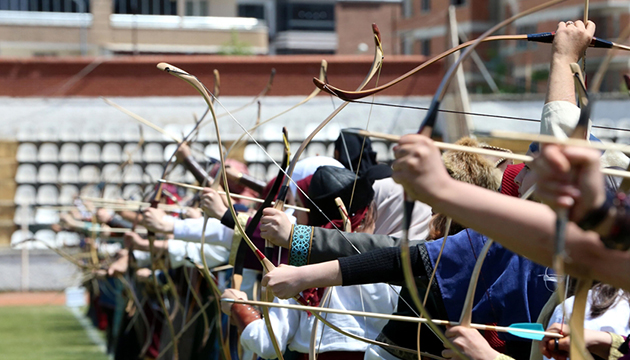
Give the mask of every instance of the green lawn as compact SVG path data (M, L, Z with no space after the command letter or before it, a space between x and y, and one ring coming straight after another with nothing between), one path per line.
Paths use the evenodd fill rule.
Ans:
M62 306L36 306L32 307L0 307L0 357L4 360L24 360L28 359L65 360L107 360L108 358L98 347L91 342L82 326L68 309Z

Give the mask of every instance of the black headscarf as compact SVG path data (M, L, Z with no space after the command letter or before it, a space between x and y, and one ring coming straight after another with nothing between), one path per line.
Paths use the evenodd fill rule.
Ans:
M363 148L363 155L361 158L361 150L364 141L364 137L357 134L347 133L342 130L339 136L335 142L335 149L338 159L346 168L356 172L359 165L359 160L360 156L361 160L359 172L359 177L365 174L366 170L378 164L376 158L377 154L373 151L371 141L369 138L365 138L365 144Z

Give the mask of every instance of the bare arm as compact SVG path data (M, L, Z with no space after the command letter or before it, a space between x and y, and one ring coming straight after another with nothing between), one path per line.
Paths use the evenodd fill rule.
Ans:
M441 162L439 151L428 138L418 135L408 135L401 139L395 151L397 160L393 165L393 178L402 185L412 198L432 205L435 211L449 215L453 220L478 231L497 241L507 248L545 266L552 266L553 242L555 230L555 213L547 206L529 201L517 199L464 183L458 182L449 177ZM569 274L577 276L591 276L597 279L630 290L630 254L605 248L596 233L583 231L573 223L567 225L566 250L572 262L566 264L566 269Z

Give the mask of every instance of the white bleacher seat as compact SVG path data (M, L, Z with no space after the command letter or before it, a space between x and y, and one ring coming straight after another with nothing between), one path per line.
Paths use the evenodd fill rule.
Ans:
M58 170L56 166L52 164L44 164L39 167L38 176L38 182L41 183L55 183L57 182L58 174Z
M144 160L147 162L163 162L164 160L164 151L161 145L156 143L148 143L150 144L146 144L144 151Z
M282 143L271 143L267 146L266 150L269 154L275 161L279 162L282 160L284 153L284 144Z
M317 142L316 143L312 142L307 145L306 152L307 157L322 156L326 156L327 152L327 148L325 144Z
M146 179L150 182L156 182L162 176L163 170L163 166L156 164L149 164L145 169L145 173L148 174L148 179Z
M36 200L36 191L34 186L28 185L21 185L17 187L16 192L14 196L14 202L19 205L30 205L35 204Z
M59 247L56 242L56 235L54 231L49 229L42 229L37 231L33 236L40 241L33 242L33 248L47 248L43 243L47 244L51 247L55 248Z
M41 125L37 127L37 139L40 141L49 141L54 142L58 140L58 130L57 126L41 126Z
M177 148L177 144L169 144L165 146L163 153L163 157L162 161L167 161L171 158L173 154L176 150Z
M205 161L204 146L201 144L196 142L192 144L191 149L192 156L199 162L201 162Z
M38 224L54 224L59 223L59 212L55 210L42 208L40 208L36 210L35 219L35 223Z
M30 164L23 164L18 166L16 173L15 180L18 183L36 183L37 179L37 170L35 166Z
M81 241L80 235L74 232L60 231L62 232L57 233L56 238L56 243L60 246L75 247L80 245Z
M122 174L121 169L119 164L106 164L102 170L102 178L105 183L119 183L122 179ZM128 164L123 172L131 166Z
M35 219L35 215L34 208L30 206L26 206L18 205L15 210L14 215L14 223L19 226L24 225L33 224Z
M126 167L125 172L123 175L123 181L126 183L140 183L142 182L143 172L142 167L138 165L134 164L135 165L128 166Z
M196 181L196 180L193 174L189 171L185 171L184 174L185 175L184 180L185 183L195 183Z
M393 158L393 153L392 155L389 151L389 147L383 142L377 141L379 142L376 141L372 142L372 146L373 150L377 153L377 161L382 162L388 161Z
M109 184L105 186L103 193L103 197L109 199L121 199L122 197L122 191L120 187L116 185L112 184Z
M101 196L101 192L96 185L86 185L81 188L79 194L80 196L89 197L99 197Z
M80 162L80 149L78 144L72 143L64 143L61 147L59 154L59 161L64 162Z
M143 194L142 189L139 185L138 185L132 184L134 185L128 185L124 187L122 195L122 198L127 199L134 199L139 200Z
M319 124L311 123L309 123L304 126L304 130L303 134L296 134L295 137L297 138L304 139L312 133ZM312 140L313 141L327 141L328 137L325 131L319 131ZM288 135L291 137L291 134ZM337 135L338 137L338 133L337 131Z
M82 128L81 131L80 136L81 140L85 142L96 141L100 141L102 135L103 129L99 126L95 124L88 124Z
M28 239L33 238L34 234L32 232L28 231L24 231L20 229L17 230L12 233L11 238L11 246L21 250L22 247L26 247L28 248L30 246L27 246L28 242L27 243L23 243L24 240Z
M328 145L328 146L325 154L323 155L330 157L334 157L334 154L335 146L334 142L333 142Z
M80 160L83 162L99 162L100 160L100 148L98 144L92 143L83 144L80 155Z
M267 174L265 178L268 181L270 181L274 179L277 175L279 170L277 166L274 164L272 164L267 167Z
M261 136L262 140L278 142L282 142L282 127L277 124L267 124L258 129L257 131ZM245 141L251 140L249 136L245 135ZM253 134L255 137L257 135ZM289 138L291 135L289 133Z
M58 150L57 145L50 143L45 143L40 146L38 154L38 161L43 162L54 162L58 161Z
M23 143L19 145L16 155L16 160L19 162L33 162L37 161L37 148L35 144L29 143Z
M79 141L81 140L80 131L74 126L63 126L59 128L59 138L62 142L75 141Z
M337 123L329 123L325 128L321 130L321 131L326 138L330 141L334 141L339 137L341 130L341 126Z
M254 162L264 162L268 160L268 158L262 150L255 144L249 144L245 146L243 157L245 161L245 162L249 163Z
M65 164L61 166L58 177L58 181L62 183L75 183L79 182L79 166L72 164Z
M265 165L259 164L252 164L248 166L248 167L250 175L258 179L266 180L267 176L267 168Z
M216 159L220 159L220 154L219 149L217 143L209 143L204 150L204 154L209 157ZM226 150L225 147L223 147L224 152L224 154Z
M127 143L123 148L122 162L123 161L128 161L131 155L131 160L135 161L133 162L138 162L142 161L142 155L143 149L137 147L137 143Z
M56 205L59 197L59 193L57 187L53 185L44 185L40 186L37 192L37 203L41 205Z
M96 166L90 165L86 166L84 166L80 169L79 176L79 181L83 183L95 183L100 181L100 172L99 170Z
M122 153L120 145L113 143L104 144L101 156L101 160L104 162L111 162L120 163L122 158Z
M69 205L73 204L75 197L79 195L79 191L77 187L74 185L64 185L61 187L60 194L58 199L58 203L62 205Z

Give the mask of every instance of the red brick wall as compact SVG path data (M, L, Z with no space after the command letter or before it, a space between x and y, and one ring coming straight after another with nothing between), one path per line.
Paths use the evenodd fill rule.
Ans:
M401 4L397 3L350 3L338 2L335 9L336 27L338 39L338 54L358 54L358 44L365 43L370 46L369 53L372 53L372 39L371 24L374 23L378 26L381 33L382 45L386 56L396 54L400 54L400 46L398 38L396 35L396 21L400 18L401 10Z
M304 95L313 91L312 77L318 76L322 56L301 56L237 57L205 56L161 56L115 57L104 61L83 77L74 82L70 80L93 61L89 58L34 58L24 59L0 58L0 96L28 97L35 96L188 96L197 94L192 87L178 79L157 69L156 64L160 62L168 62L196 75L211 89L213 84L212 69L219 69L221 76L221 94L231 96L251 96L257 94L265 87L272 67L277 71L273 87L268 94L275 96ZM372 62L372 55L366 56L324 56L328 63L328 78L330 83L343 89L354 90L365 76ZM382 93L386 95L433 95L443 74L442 62L423 70L420 74ZM425 58L421 56L386 56L379 85L399 76L423 62Z

